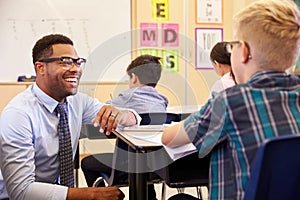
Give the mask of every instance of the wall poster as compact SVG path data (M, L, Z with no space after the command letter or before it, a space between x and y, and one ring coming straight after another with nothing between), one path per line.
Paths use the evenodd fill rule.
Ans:
M196 54L196 69L213 69L213 66L210 60L210 52L212 47L218 42L223 41L223 29L221 28L195 28L196 46L195 50Z
M197 11L196 9L197 16L196 17L196 23L205 23L222 24L223 22L223 0L197 0L196 7Z

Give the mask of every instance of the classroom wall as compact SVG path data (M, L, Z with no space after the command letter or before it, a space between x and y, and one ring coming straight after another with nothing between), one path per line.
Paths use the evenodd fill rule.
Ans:
M147 51L155 55L162 57L163 65L165 69L160 82L176 95L181 105L186 105L201 104L205 103L210 93L210 89L215 81L219 79L209 59L209 53L212 46L217 42L224 40L232 40L232 18L235 13L252 1L248 0L193 0L145 0L141 1L137 0L132 0L132 30L135 30L132 34L132 41L133 57L143 54L148 48L154 51ZM202 12L197 11L197 5L213 5L213 7L210 11L214 13L216 9L214 5L218 5L221 1L222 22L200 22L197 20L197 14ZM221 29L222 33L220 40L209 40L205 37L206 48L199 47L203 38L197 37L196 31L201 29ZM169 46L164 44L164 30L163 26L167 24L178 26L177 38L179 45L174 45L170 44ZM157 27L157 37L153 37L153 43L145 44L144 24L148 24ZM164 51L177 51L178 66L178 70L174 72L168 69L168 64L169 55L165 56ZM206 66L198 65L197 60L199 55L204 52L203 56L206 60ZM153 44L156 38L158 43ZM209 35L214 36L215 32ZM148 30L153 30L151 26ZM148 32L149 39L151 34Z
M1 28L0 35L0 58L1 62L0 67L1 71L0 78L0 82L9 82L16 81L19 75L31 74L35 74L31 54L32 49L35 42L46 34L57 33L63 34L71 38L79 56L88 60L82 80L91 82L108 81L119 81L123 75L127 64L131 59L130 51L131 47L130 40L130 34L125 32L130 32L131 27L130 10L130 0L90 0L86 1L78 0L0 0L0 24ZM119 51L123 48L123 52ZM124 53L126 51L130 53Z
M116 1L100 1L92 0L87 4L77 0L67 0L63 1L55 0L50 1L42 0L2 0L0 10L5 9L0 14L0 22L5 28L0 34L0 44L6 48L1 48L1 55L6 57L0 66L3 72L0 76L0 90L7 95L1 99L0 110L17 93L26 88L27 84L14 84L18 74L26 74L29 64L32 71L31 57L30 53L33 43L42 34L61 31L75 38L75 47L79 49L80 55L86 55L89 60L85 69L80 86L80 91L86 93L103 101L110 99L110 94L116 96L119 92L128 88L126 80L128 79L125 70L131 59L140 54L140 37L139 33L140 23L157 23L159 27L163 23L174 23L179 25L179 46L174 48L180 52L178 72L164 72L157 88L163 94L168 97L170 106L202 104L207 100L212 84L219 78L213 69L195 69L196 54L195 49L195 28L223 28L223 40L232 40L232 16L252 0L223 0L223 22L219 24L200 24L195 21L197 0L168 0L169 17L167 21L159 22L152 19L153 3L161 0L132 0L117 2L123 8L115 7ZM52 11L52 15L44 17L45 21L40 21L42 14L33 12L33 16L19 8L31 8L34 4L33 10L43 10L47 8ZM63 12L69 2L75 12ZM87 9L94 10L88 15L84 15ZM15 60L20 63L12 66ZM20 32L22 27L25 32ZM161 41L161 33L158 37ZM113 19L110 14L114 13ZM21 48L11 48L17 46Z
M128 82L81 82L78 90L98 99L101 102L105 102L111 99L111 97L115 97L121 92L128 89ZM0 93L2 94L0 104L0 114L4 108L7 104L14 96L23 91L33 84L32 82L7 82L5 83L0 83ZM157 86L157 90L164 95L168 96L169 102L169 106L176 106L181 105L179 100L177 96L164 85Z

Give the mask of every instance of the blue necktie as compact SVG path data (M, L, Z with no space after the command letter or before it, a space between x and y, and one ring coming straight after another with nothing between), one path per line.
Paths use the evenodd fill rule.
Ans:
M72 156L72 150L71 139L68 122L68 118L66 110L66 104L62 104L60 102L56 108L56 110L59 114L58 135L59 133L59 147L60 169L60 184L69 187L74 187L74 164Z

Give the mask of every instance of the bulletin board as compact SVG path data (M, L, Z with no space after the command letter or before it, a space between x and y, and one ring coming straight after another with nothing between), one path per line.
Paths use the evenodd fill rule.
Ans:
M159 83L165 85L168 90L174 93L178 100L183 105L204 104L209 96L211 86L220 78L213 69L208 53L212 45L223 40L232 40L232 18L234 10L239 10L239 8L244 6L244 0L225 1L221 0L145 0L132 0L132 27L136 32L133 37L132 46L136 53L133 57L137 56L141 53L148 53L162 57L164 70Z
M53 33L61 33L71 38L80 57L84 57L88 59L82 79L84 81L118 81L122 79L127 65L131 59L130 48L131 50L131 38L129 32L131 28L130 21L131 12L130 11L130 1L126 1L112 0L108 1L104 0L90 0L86 1L78 0L0 0L0 24L1 28L0 35L0 41L1 51L0 55L1 65L1 70L0 79L1 82L16 81L19 75L30 74L35 75L33 66L31 53L34 43L39 39L45 35ZM119 47L117 52L115 47Z

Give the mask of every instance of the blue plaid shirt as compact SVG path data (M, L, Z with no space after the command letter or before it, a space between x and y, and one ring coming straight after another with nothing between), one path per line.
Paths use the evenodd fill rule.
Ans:
M199 151L199 156L203 157L212 151L210 173L209 195L210 199L243 199L246 186L250 175L252 164L258 148L263 141L267 138L288 134L300 134L300 82L299 77L281 72L273 71L263 71L253 75L247 83L234 86L220 93L208 101L199 112L195 113L185 120L184 124L186 132Z

